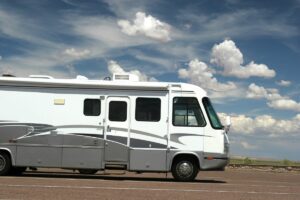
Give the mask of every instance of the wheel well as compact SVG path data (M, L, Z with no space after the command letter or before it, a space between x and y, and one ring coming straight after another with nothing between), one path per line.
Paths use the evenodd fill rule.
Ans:
M171 167L172 165L173 167L173 164L179 161L184 159L188 159L194 161L196 164L198 168L199 169L200 169L200 165L199 160L197 156L192 154L177 154L179 155L175 155L175 157L173 159Z
M8 157L9 155L9 157L11 160L12 162L12 157L9 151L4 149L0 149L0 153L5 153Z

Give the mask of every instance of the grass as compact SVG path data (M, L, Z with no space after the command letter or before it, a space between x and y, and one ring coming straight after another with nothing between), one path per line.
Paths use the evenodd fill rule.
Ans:
M255 165L268 166L272 166L293 167L300 167L300 162L291 161L286 159L282 160L272 160L258 159L246 157L247 158L231 158L230 161L230 165Z

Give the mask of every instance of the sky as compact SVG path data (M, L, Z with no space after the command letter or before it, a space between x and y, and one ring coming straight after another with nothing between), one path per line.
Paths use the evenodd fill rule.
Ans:
M60 78L75 78L78 74L93 79L101 79L117 72L126 72L138 75L141 81L186 82L205 88L222 120L226 115L231 115L232 123L229 135L231 143L231 154L237 156L296 160L300 162L300 48L300 0L192 0L187 1L177 0L139 0L91 0L87 1L73 0L0 0L0 74L11 74L24 77L34 74L42 74Z

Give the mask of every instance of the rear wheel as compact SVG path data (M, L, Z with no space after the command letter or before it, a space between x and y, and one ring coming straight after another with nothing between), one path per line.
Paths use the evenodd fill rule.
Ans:
M10 156L5 152L0 152L0 176L5 175L7 175L11 169L11 165L12 167Z
M93 174L97 173L98 170L94 169L78 169L79 173L82 174Z
M189 181L193 181L197 175L199 170L197 165L195 161L192 159L179 159L181 160L177 160L173 163L171 171L172 171L172 174L175 179L175 180L180 181L186 182Z

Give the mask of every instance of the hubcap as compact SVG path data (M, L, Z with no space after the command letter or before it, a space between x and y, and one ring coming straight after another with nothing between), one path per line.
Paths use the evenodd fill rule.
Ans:
M185 162L180 163L177 167L177 172L180 177L187 177L191 176L191 175L193 172L193 165L192 167L191 163Z
M1 171L5 168L6 162L3 156L0 155L0 171Z

